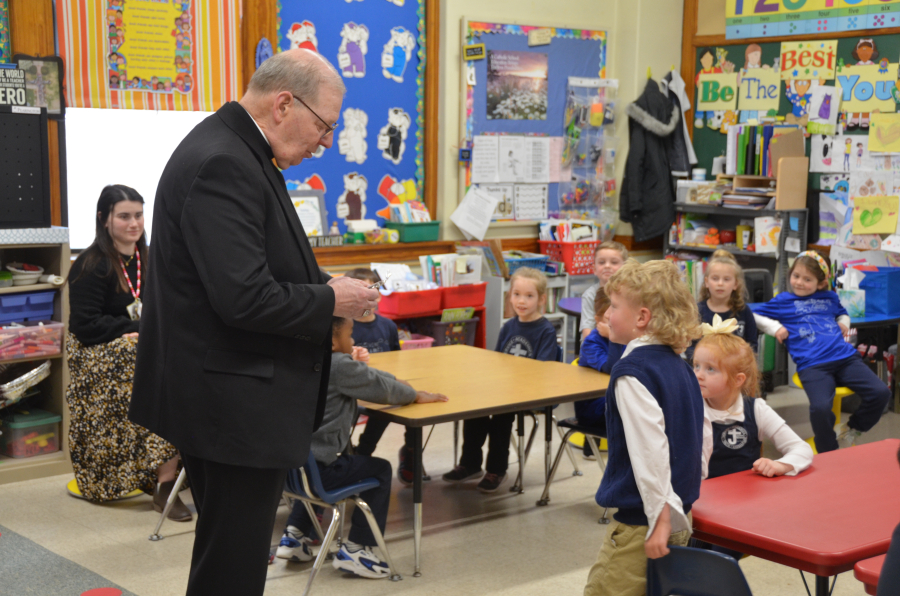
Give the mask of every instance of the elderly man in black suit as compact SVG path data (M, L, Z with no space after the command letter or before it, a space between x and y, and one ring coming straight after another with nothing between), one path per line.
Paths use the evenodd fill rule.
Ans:
M277 507L287 470L306 463L311 435L321 420L329 375L332 316L359 317L376 307L377 292L358 280L328 277L320 270L278 169L296 165L322 147L331 147L345 89L339 73L320 55L302 48L278 54L260 65L241 101L228 103L192 130L171 156L158 185L150 257L154 265L147 277L130 419L170 441L180 450L199 515L187 595L258 595L264 592L269 547Z

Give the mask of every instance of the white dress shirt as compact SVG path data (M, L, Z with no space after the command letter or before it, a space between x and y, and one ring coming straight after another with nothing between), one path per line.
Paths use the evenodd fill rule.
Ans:
M253 117L246 108L244 108L247 112L254 124L258 129L260 133L263 137L267 144L271 145L266 136L264 132L258 124Z
M665 433L665 419L659 403L642 383L632 376L622 376L617 379L615 387L616 402L622 421L628 450L637 485L642 498L649 528L647 538L651 535L665 504L670 507L671 533L692 529L683 507L683 502L672 487L668 437ZM661 343L646 335L628 343L621 359L626 358L635 348ZM704 416L703 451L712 445L711 423ZM701 477L706 478L705 459Z
M813 452L810 446L798 436L776 412L762 399L754 399L754 412L760 441L770 440L774 443L776 448L783 456L776 461L793 466L793 470L784 475L793 476L805 470L812 464ZM745 421L744 400L739 398L728 410L719 410L712 408L704 399L705 429L707 424L712 428L711 422L726 424ZM708 463L713 451L712 440L708 444L704 439L703 451L704 470L708 468Z

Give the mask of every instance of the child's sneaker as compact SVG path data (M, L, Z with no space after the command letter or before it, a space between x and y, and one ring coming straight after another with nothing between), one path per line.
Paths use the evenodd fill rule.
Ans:
M442 480L449 482L461 482L477 478L482 475L482 469L475 470L471 470L461 465L456 465L454 469L442 476Z
M486 473L481 481L477 486L478 490L484 493L492 493L498 490L501 485L507 478L507 474L505 472L502 476L492 473Z
M400 482L407 487L413 485L414 476L412 452L405 447L400 447L399 456L399 465L397 471L397 475ZM430 481L431 477L426 472L423 465L422 477L423 481Z
M582 448L582 454L584 459L590 461L596 461L596 457L593 452L589 443L589 441L586 436Z
M388 565L375 555L371 548L348 542L344 542L333 559L333 567L342 571L352 573L364 578L378 579L390 577L390 570Z
M858 430L850 428L848 423L840 423L835 426L836 437L840 448L845 448L855 446L858 439L862 433Z
M311 539L303 534L300 530L293 526L288 526L280 542L275 555L279 558L295 562L307 562L313 560L313 555L310 547L312 543Z

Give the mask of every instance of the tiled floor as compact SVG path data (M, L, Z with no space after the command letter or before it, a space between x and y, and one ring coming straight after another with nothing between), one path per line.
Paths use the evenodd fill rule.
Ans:
M387 529L388 547L404 579L398 583L348 578L327 566L315 581L314 594L368 595L413 593L458 595L481 594L581 594L586 575L597 553L606 527L596 523L601 511L592 498L600 479L598 464L578 459L585 476L573 478L571 464L564 459L547 507L535 507L542 486L542 454L534 453L526 468L526 493L515 496L504 489L488 497L474 490L474 482L455 487L441 482L440 475L452 465L452 424L436 426L425 453L425 467L436 479L425 485L423 553L423 576L412 578L413 560L411 491L394 482L394 493ZM66 477L58 477L0 486L0 524L142 596L172 596L184 593L193 540L193 524L165 523L162 531L166 538L158 543L147 540L157 520L149 497L144 496L110 505L96 505L70 497L65 492ZM771 596L806 594L798 571L751 557L740 563L755 594ZM302 592L312 563L290 564L277 560L269 569L266 596L295 595ZM805 395L799 390L780 389L768 400L804 438L810 435ZM900 436L900 415L889 413L864 439L868 441ZM376 454L389 459L396 465L397 451L402 441L402 427L389 427ZM863 587L849 572L839 576L834 596L864 595ZM272 542L278 541L289 511L281 506ZM848 524L852 518L852 506L847 507Z

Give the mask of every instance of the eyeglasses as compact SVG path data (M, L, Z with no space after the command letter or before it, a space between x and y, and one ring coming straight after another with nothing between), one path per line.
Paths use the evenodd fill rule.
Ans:
M292 96L309 110L318 119L325 125L326 129L325 133L320 136L323 138L334 132L338 128L338 123L335 123L333 126L328 124L325 120L320 117L314 110L299 97L292 94Z

